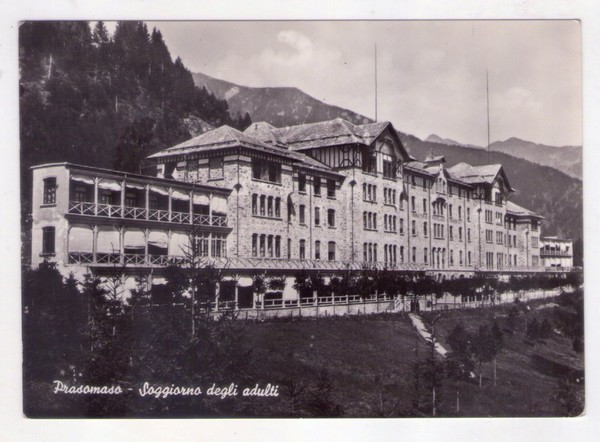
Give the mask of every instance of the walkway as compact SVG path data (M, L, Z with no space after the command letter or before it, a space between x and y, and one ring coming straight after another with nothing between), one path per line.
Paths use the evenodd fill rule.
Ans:
M427 329L421 317L414 313L409 313L408 315L412 323L416 330L427 342L431 342L431 333ZM445 357L448 352L440 343L436 341L434 347L437 352L444 357Z

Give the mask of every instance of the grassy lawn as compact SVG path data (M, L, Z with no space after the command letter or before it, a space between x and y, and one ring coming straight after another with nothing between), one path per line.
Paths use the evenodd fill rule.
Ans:
M412 366L418 354L424 356L426 350L424 341L417 335L407 318L399 314L321 318L306 318L292 322L267 322L248 325L246 331L248 342L254 349L254 358L259 368L259 375L267 382L280 384L282 395L261 412L267 414L288 414L292 401L286 386L291 379L310 388L316 384L320 374L324 369L331 383L331 400L343 407L344 416L372 416L409 414L412 396Z

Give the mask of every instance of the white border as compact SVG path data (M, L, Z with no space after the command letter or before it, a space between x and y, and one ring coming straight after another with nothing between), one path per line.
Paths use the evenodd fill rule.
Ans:
M598 50L600 11L595 0L506 0L494 2L471 0L438 2L411 0L343 1L339 0L319 1L298 0L286 3L275 0L243 2L173 0L169 2L134 0L106 0L102 2L82 0L21 0L20 3L4 4L0 21L0 86L3 172L0 176L1 249L0 276L2 283L0 317L0 429L0 439L5 440L119 440L287 440L320 439L427 440L513 440L584 440L600 433L597 423L598 411L598 388L597 321L593 315L600 310L596 286L600 286L600 272L595 272L600 246L592 240L597 237L600 214L594 196L600 145L600 54ZM428 419L246 420L32 420L23 418L21 401L20 270L19 201L17 28L19 20L36 19L141 19L145 20L248 19L426 19L578 19L582 21L583 52L584 154L586 329L586 415L580 418L562 419Z

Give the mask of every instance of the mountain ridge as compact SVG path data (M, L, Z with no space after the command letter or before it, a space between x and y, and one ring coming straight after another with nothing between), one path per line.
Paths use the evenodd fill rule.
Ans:
M205 74L196 72L192 74L196 86L203 87L220 99L226 99L229 106L229 110L232 115L243 115L248 112L254 122L264 121L278 127L331 120L337 117L341 117L355 124L361 124L373 122L370 118L349 110L323 102L305 93L296 87L253 87L238 85L228 81L214 78Z
M489 144L490 151L494 151L508 154L517 158L524 159L543 166L549 166L577 179L582 179L582 147L570 145L558 146L553 146L522 139L517 137L511 137L503 141L495 141ZM448 138L444 138L435 134L431 134L424 141L438 144L462 146L472 148L487 150L485 147L458 142Z

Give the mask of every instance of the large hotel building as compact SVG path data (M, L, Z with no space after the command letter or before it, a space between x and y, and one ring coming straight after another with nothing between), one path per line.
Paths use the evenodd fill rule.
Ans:
M147 157L156 166L157 176L138 175L65 163L40 165L33 168L33 201L32 266L44 261L55 261L63 272L102 274L104 269L122 266L130 277L145 275L150 284L163 282L162 268L169 263L182 257L192 240L206 259L235 277L237 287L248 287L255 273L288 277L279 306L294 302L293 275L302 269L324 275L367 266L446 277L467 277L480 272L528 272L544 270L540 255L540 224L543 217L509 201L513 189L501 165L472 166L463 162L447 168L443 157L431 156L421 162L409 155L390 122L355 125L339 118L331 121L280 128L264 123L253 123L244 133L225 125Z

